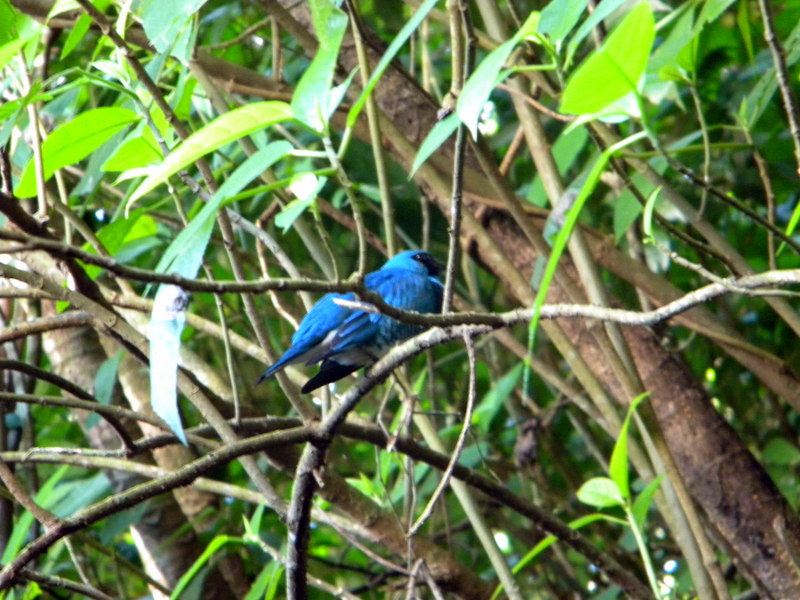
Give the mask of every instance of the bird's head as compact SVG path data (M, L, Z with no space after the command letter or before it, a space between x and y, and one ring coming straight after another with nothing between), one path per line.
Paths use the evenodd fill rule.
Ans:
M444 270L444 266L440 263L428 252L419 250L409 250L397 254L384 264L383 269L390 268L399 268L411 270L431 276L437 276Z

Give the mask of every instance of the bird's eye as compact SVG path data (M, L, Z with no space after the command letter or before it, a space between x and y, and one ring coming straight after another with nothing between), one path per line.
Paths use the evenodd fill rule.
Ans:
M424 255L421 253L417 253L419 254L415 254L412 258L417 261L420 262L424 262Z

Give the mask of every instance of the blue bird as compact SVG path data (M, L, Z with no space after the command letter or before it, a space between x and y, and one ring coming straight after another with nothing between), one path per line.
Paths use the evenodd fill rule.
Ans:
M336 303L334 299L357 300L355 294L327 293L315 304L303 319L292 338L290 348L270 367L261 375L256 384L273 375L288 365L300 363L311 365L322 361L320 371L301 388L303 394L338 380L359 369L373 364L394 345L424 331L424 327L403 323L384 315L343 307ZM400 309L426 313L438 313L441 309L443 287L437 276L444 268L427 251L412 250L399 253L386 262L380 270L366 274L364 282L367 290L378 293L385 302Z

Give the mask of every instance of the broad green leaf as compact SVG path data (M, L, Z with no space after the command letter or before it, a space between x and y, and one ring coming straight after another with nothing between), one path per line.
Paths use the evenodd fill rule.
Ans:
M7 43L14 40L17 36L15 24L17 14L15 9L11 4L9 0L0 0L0 52ZM2 61L0 61L0 69L3 66Z
M582 14L587 4L588 0L552 0L541 12L541 18L539 22L537 31L541 34L549 37L552 43L556 44L560 42L570 33Z
M616 485L623 498L630 499L629 473L628 464L627 444L628 432L632 416L640 403L649 396L649 393L643 393L633 399L628 410L624 421L617 438L611 457L609 464L609 475Z
M110 255L120 260L119 251L127 243L140 239L154 236L157 232L157 226L153 218L139 210L124 218L118 218L100 228L97 233L98 239ZM105 269L95 265L86 265L85 269L90 278L95 279ZM93 246L87 242L83 247L90 252L94 252Z
M597 508L606 508L624 505L624 500L616 483L609 478L603 477L596 477L589 480L582 485L577 492L577 498L584 503Z
M465 84L459 96L456 109L458 116L476 139L478 134L478 125L483 108L491 93L498 82L503 66L516 45L525 38L535 33L540 17L539 12L532 12L518 32L511 38L492 51L478 66Z
M367 99L383 74L400 49L419 26L427 15L435 6L438 0L425 0L411 18L403 27L391 43L374 69L367 84L349 111L347 119L347 127L352 128L364 107Z
M413 162L409 177L413 177L418 169L456 130L459 124L458 117L454 112L440 121L432 128L421 145Z
M597 25L620 7L626 0L602 0L594 9L591 15L584 22L570 39L567 49L567 54L564 65L569 67L572 63L572 59L581 42L592 32Z
M642 206L634 194L630 193L621 195L614 203L613 225L615 242L619 243L622 238L630 227L642 213Z
M310 0L312 20L319 44L316 55L298 83L292 98L292 112L296 118L319 133L324 129L330 104L329 97L339 51L348 23L347 15L330 0Z
M101 170L107 172L120 172L143 167L156 163L163 159L160 149L150 128L145 128L140 136L133 137L124 142L101 166Z
M631 509L631 513L637 526L642 531L647 513L652 503L655 494L660 486L664 475L660 475L648 484L636 498Z
M161 285L156 295L148 330L150 357L150 382L151 404L155 413L167 424L183 444L187 443L178 407L177 388L177 375L181 342L180 337L184 327L186 318L186 310L189 300L188 294L177 286L169 285Z
M0 46L0 69L4 67L16 55L31 38L29 37L25 38L12 39Z
M492 385L490 389L480 402L473 414L472 425L481 430L484 434L488 434L493 420L500 413L505 401L513 391L521 378L523 363L519 363L497 382Z
M289 153L293 147L288 141L276 141L257 151L235 170L206 204L169 246L162 255L156 268L157 273L174 272L191 279L196 276L211 234L217 213L228 199L234 196L263 172Z
M635 92L639 81L644 73L655 36L655 21L649 3L641 1L615 29L600 49L591 55L576 71L568 81L562 96L561 112L576 114L587 114L600 112L611 104L631 92Z
M263 101L241 107L224 114L192 134L170 153L160 165L156 166L134 192L128 201L127 210L138 199L164 182L172 175L208 153L261 129L292 119L291 107L287 103L279 101Z
M143 27L148 38L159 53L169 53L185 63L189 57L187 53L186 34L191 30L190 25L206 0L144 0L137 11L141 14Z
M104 107L86 111L55 130L42 144L42 151L45 180L49 179L56 170L79 162L97 149L113 136L139 118L133 111L118 107ZM30 197L36 195L36 185L33 158L25 167L22 177L15 190L15 195L22 197Z

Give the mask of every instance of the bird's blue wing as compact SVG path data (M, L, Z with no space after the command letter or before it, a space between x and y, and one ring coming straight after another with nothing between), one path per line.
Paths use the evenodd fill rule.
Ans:
M282 368L295 362L306 361L310 363L317 362L326 354L326 349L320 349L319 354L313 351L328 338L331 333L338 329L347 318L354 311L338 305L334 300L338 298L354 300L353 294L344 294L330 293L323 296L304 317L297 330L292 337L290 348L261 376L260 381L272 375Z
M379 330L380 315L357 310L353 310L342 322L331 342L328 356L332 356L361 346L370 344ZM386 285L392 276L388 271L380 270L366 274L364 282L366 289L380 293L380 287Z

